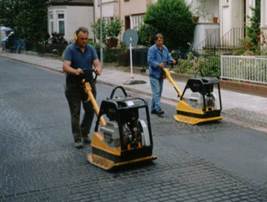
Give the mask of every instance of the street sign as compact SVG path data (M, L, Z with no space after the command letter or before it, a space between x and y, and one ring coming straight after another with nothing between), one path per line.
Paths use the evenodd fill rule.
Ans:
M125 33L124 31L123 37L123 41L129 48L130 44L132 47L137 45L138 41L138 35L137 31L136 31L132 29L128 29Z

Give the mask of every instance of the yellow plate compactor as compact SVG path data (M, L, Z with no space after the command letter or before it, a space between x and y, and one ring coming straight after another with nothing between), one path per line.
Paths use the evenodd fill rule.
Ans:
M95 99L91 91L90 82L85 81L84 79L83 84L84 89L88 96L88 99L92 104L97 115L97 119L93 135L92 134L91 142L92 152L87 155L87 160L92 164L106 170L110 170L116 168L131 164L136 164L140 162L150 162L156 159L156 157L152 156L153 144L149 112L148 106L145 100L128 96L124 88L120 86L113 89L110 97L102 101L100 108L99 108ZM121 89L123 96L114 96L117 89ZM139 118L142 114L143 119Z
M177 93L179 98L180 98L176 106L176 115L174 115L174 119L179 122L187 123L192 125L209 122L215 121L222 120L221 112L222 110L222 105L219 80L215 77L206 77L192 78L187 81L185 88L182 92L172 77L169 69L164 67L163 71L167 79L173 86ZM215 87L217 87L217 97L215 94Z

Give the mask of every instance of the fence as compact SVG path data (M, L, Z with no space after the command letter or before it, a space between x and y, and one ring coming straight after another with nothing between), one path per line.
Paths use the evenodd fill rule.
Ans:
M242 81L247 81L260 84L267 84L267 57L251 56L227 56L223 55L222 57L221 55L221 78L224 79L228 79Z

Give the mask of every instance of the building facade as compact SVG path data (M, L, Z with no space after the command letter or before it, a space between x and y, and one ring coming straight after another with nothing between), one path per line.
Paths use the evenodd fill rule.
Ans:
M48 31L50 35L53 33L62 33L67 41L71 41L73 39L74 33L77 28L81 26L87 27L89 30L89 37L93 39L93 34L91 26L94 22L94 5L93 0L72 0L68 1L62 0L50 0L48 8Z
M244 39L245 35L245 29L250 23L250 19L253 15L252 8L255 8L257 2L259 3L261 8L261 28L262 32L261 37L263 43L266 37L267 27L266 17L267 13L266 0L262 0L258 1L254 0L187 0L187 4L189 5L193 15L198 18L194 39L194 49L213 48L233 48L240 47L242 39Z
M267 0L185 0L192 12L193 19L197 20L197 24L194 36L193 48L197 49L210 48L234 48L240 46L240 42L245 36L245 27L249 25L252 14L251 8L255 7L256 2L260 2L261 8L261 38L262 42L266 47L267 35ZM102 6L102 17L107 20L117 17L123 22L123 32L128 29L137 29L142 25L146 11L149 5L158 1L156 0L71 0L67 1L63 0L50 0L48 10L48 26L49 34L56 32L63 33L67 40L71 40L74 32L77 26L84 26L89 28L91 39L93 35L91 26L96 20L100 18L100 3Z
M144 15L146 11L148 6L152 3L156 1L154 0L102 0L102 17L105 19L111 19L115 17L120 19L123 25L123 31L127 30L128 29L136 29L136 30L140 27L143 22L144 18ZM101 0L95 0L95 18L96 20L100 18L100 4Z

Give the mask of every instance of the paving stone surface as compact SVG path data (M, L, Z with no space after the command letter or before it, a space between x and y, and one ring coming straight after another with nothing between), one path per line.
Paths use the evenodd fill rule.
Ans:
M68 108L64 95L64 76L38 69L31 65L16 62L6 59L0 58L0 151L0 201L128 201L164 201L199 202L216 201L221 202L248 201L262 202L267 201L267 179L262 183L253 183L246 177L219 164L214 160L197 152L192 145L196 142L206 145L215 144L217 139L227 137L227 133L238 131L251 133L247 129L229 122L224 122L201 126L191 126L175 122L172 118L173 106L164 105L167 114L164 119L153 116L151 117L154 140L154 153L158 158L153 164L133 167L111 172L107 172L88 164L85 158L86 153L91 152L89 147L79 150L75 149L72 144L72 139L70 131L70 120ZM111 93L111 87L103 84L98 84L98 101L106 98ZM267 136L263 133L253 131L260 141L266 141ZM178 143L183 141L183 145Z

